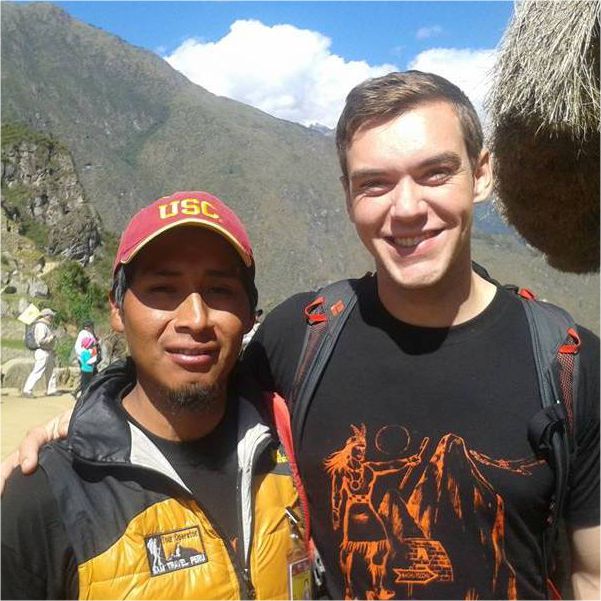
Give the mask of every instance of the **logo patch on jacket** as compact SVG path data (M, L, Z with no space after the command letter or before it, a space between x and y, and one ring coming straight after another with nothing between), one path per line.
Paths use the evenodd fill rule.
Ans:
M179 530L153 535L145 538L145 546L152 576L155 576L206 563L208 560L199 527L191 527Z
M272 457L273 465L270 471L274 474L278 475L291 476L291 471L289 461L282 446L281 446L276 449L272 449Z

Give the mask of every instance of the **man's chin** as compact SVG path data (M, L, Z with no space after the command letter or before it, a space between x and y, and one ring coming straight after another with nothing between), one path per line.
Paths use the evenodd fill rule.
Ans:
M436 286L441 279L440 270L427 265L422 265L416 264L400 269L395 266L390 269L382 268L378 269L378 280L384 285L392 289L411 291L416 291L425 290Z
M209 413L217 408L224 402L225 396L225 387L220 384L208 385L196 383L181 385L177 387L165 387L162 396L166 403L168 408L171 413L178 413L184 411L200 414L205 413Z

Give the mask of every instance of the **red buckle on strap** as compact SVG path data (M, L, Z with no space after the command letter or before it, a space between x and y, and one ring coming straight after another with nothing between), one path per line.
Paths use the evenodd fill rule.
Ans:
M526 288L521 288L518 290L518 294L523 298L524 298L528 300L532 300L536 299L536 295L533 292Z
M574 340L574 344L563 344L559 349L559 353L566 354L576 354L580 351L581 342L580 338L577 332L572 328L568 328L567 332L572 339Z
M306 306L304 312L308 322L312 325L316 323L327 321L327 316L323 313L312 313L315 309L324 303L324 298L320 296Z
M336 316L342 312L343 311L344 311L345 306L342 300L338 300L337 302L330 307L330 310L333 315Z

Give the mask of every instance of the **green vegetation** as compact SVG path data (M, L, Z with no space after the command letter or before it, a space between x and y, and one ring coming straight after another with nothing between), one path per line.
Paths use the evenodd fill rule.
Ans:
M74 350L75 338L71 336L64 336L58 339L55 349L56 353L57 361L60 366L69 366L71 363L72 356L74 356Z
M3 348L17 349L19 350L23 349L24 345L23 339L22 338L17 340L13 339L2 338L1 343Z
M118 249L119 237L111 232L103 231L102 236L103 243L101 251L97 253L97 257L95 261L86 268L92 281L96 283L107 292L110 287L112 280L112 269L114 258Z
M58 145L57 141L47 134L32 130L22 123L12 122L2 123L1 130L1 143L2 147L6 147L11 146L17 143L26 142L30 142L38 144Z
M74 261L67 261L49 273L46 279L50 291L52 307L57 313L57 323L64 322L79 325L84 319L89 318L95 320L104 321L108 312L106 291L92 280L81 265Z

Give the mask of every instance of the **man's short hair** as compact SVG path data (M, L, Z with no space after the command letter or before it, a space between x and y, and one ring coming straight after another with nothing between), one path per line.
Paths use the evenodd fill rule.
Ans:
M130 285L131 277L127 276L126 269L130 269L129 265L127 266L124 265L117 269L114 276L110 296L113 303L120 309L122 309L124 300L125 294Z
M368 79L351 90L347 97L345 105L337 125L336 136L336 143L339 160L344 178L348 179L347 158L347 151L356 132L366 124L376 125L397 117L407 111L429 102L444 101L452 105L460 122L471 167L475 168L483 146L483 136L481 124L473 105L464 93L454 84L442 77L434 74L416 71L393 72L381 77Z

